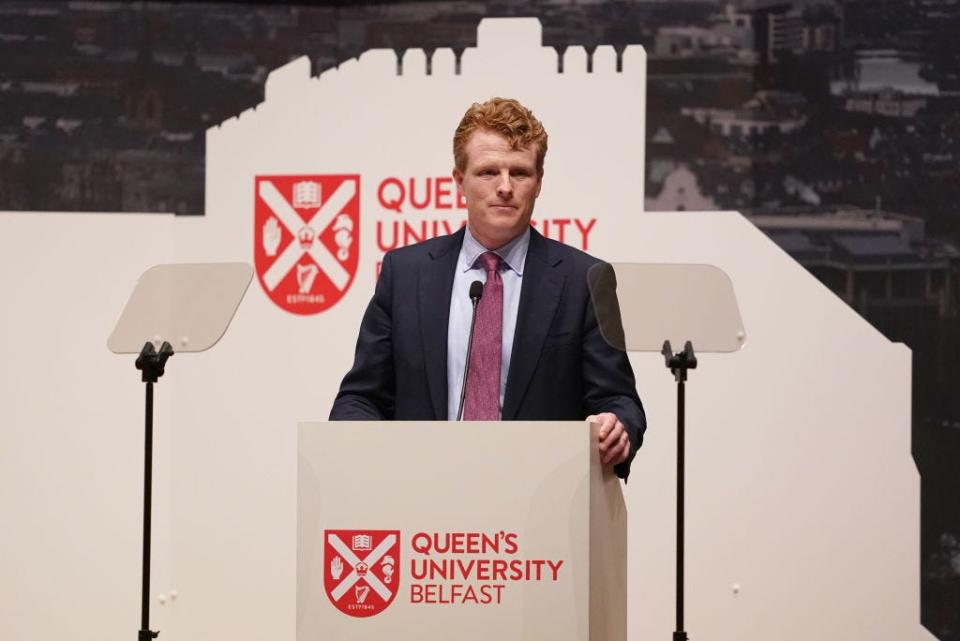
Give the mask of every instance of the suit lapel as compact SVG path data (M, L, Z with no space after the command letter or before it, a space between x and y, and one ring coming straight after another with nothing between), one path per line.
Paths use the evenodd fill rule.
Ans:
M437 248L430 251L428 260L421 265L419 284L419 308L421 332L428 386L436 420L445 420L447 416L447 348L450 300L456 264L464 233L462 229L447 238L449 242L438 244Z
M540 356L543 345L561 297L565 276L558 267L561 260L551 254L549 245L537 231L531 228L530 243L523 274L518 314L502 415L503 420L512 420L516 415Z

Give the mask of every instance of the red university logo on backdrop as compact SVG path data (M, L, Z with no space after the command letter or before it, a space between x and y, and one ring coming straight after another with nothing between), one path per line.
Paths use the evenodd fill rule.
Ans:
M319 313L335 305L351 286L357 270L359 249L360 175L308 175L304 176L257 176L255 184L254 253L257 276L264 290L277 305L292 313L305 315Z
M327 595L335 607L345 614L356 617L368 617L381 613L394 599L399 589L400 533L396 530L324 530L324 586Z

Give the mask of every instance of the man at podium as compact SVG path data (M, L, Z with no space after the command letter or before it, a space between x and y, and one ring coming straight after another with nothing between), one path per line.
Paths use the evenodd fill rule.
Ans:
M468 108L454 135L454 178L467 205L467 225L455 233L391 251L384 258L376 290L362 320L353 365L344 378L330 414L330 420L459 420L505 420L594 420L601 425L598 446L602 462L625 480L647 423L627 355L610 347L601 337L587 285L587 270L599 261L581 251L542 236L529 224L542 184L548 135L529 109L512 99L495 98Z

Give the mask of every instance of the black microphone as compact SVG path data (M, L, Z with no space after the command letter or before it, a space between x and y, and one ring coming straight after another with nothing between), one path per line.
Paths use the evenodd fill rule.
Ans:
M478 305L483 293L483 282L476 280L471 283L469 291L469 295L472 305L472 318L470 328L466 355L466 359L457 416L457 421L462 420L465 398L466 386L472 349L472 345Z

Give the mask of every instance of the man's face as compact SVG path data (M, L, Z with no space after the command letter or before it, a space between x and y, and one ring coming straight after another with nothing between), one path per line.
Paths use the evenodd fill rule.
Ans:
M478 130L472 134L465 146L466 165L463 171L454 168L453 176L466 201L468 213L468 226L474 237L489 250L497 249L522 233L528 227L533 211L535 201L540 191L543 172L536 169L536 149L532 146L518 150L512 149L507 139L498 133L485 130Z

